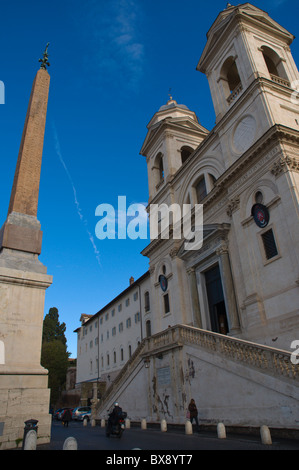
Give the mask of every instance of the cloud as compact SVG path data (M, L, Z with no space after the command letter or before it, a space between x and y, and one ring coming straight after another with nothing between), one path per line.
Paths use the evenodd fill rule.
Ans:
M58 156L61 163L64 168L70 182L73 192L75 205L76 207L77 213L81 221L84 225L90 241L92 245L98 264L101 266L100 257L100 253L97 248L93 236L89 230L87 221L84 217L77 197L77 192L74 183L66 165L62 156L60 145L57 132L53 122L53 130L55 146L56 153Z
M142 22L143 15L140 3L136 0L116 0L112 2L106 2L90 0L85 0L84 5L84 10L76 13L81 17L77 21L81 28L84 39L85 56L86 64L100 83L108 83L113 79L119 87L125 87L137 90L143 75L144 53L144 45L141 40Z

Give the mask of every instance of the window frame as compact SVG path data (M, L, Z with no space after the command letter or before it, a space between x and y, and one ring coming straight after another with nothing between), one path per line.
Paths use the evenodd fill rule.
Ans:
M281 258L281 255L278 242L276 233L274 229L273 224L269 224L264 228L260 231L258 233L258 241L260 249L262 256L263 265L265 266L275 261L280 258ZM269 230L272 230L275 246L276 246L277 254L270 258L267 258L266 251L263 239L263 237Z

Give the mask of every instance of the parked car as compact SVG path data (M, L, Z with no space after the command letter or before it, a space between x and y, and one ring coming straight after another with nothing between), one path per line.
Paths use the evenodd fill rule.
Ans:
M58 420L58 417L62 410L62 408L60 408L56 410L55 411L53 414L53 418L57 420Z
M83 421L84 418L88 418L86 419L89 420L91 416L91 408L90 406L86 406L84 407L78 407L73 410L72 419L77 420Z

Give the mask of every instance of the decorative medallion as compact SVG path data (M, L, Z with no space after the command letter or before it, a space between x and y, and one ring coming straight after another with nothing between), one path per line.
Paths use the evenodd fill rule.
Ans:
M261 204L257 203L252 206L252 208L251 213L253 217L256 224L261 228L263 228L267 226L269 221L270 216L267 207Z
M168 284L167 279L164 275L160 275L159 278L160 287L164 293L167 289Z

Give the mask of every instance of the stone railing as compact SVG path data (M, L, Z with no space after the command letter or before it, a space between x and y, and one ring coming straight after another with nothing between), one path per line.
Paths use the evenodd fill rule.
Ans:
M98 405L97 410L104 409L108 401L112 399L118 388L129 376L133 370L137 367L140 362L146 364L147 359L153 356L158 356L163 352L168 350L186 345L194 345L216 354L224 358L238 362L252 368L257 369L266 374L276 377L284 378L292 381L299 382L299 365L292 364L291 357L291 353L244 340L185 325L177 325L143 340L107 390Z
M273 74L270 74L271 78L271 80L281 85L288 87L290 87L290 82L286 79L285 79Z
M101 400L96 407L98 411L109 399L114 393L117 389L118 385L127 377L129 376L132 370L141 359L141 356L144 350L146 340L143 340L126 363L119 373L105 392Z
M231 104L237 97L241 92L243 88L241 83L239 83L231 93L228 97L227 100L228 104Z
M286 351L273 348L243 340L187 326L179 326L179 336L178 341L184 344L195 344L207 350L217 353L223 357L239 362L258 369L270 375L283 377L299 381L299 365L293 364L291 360L291 353Z

